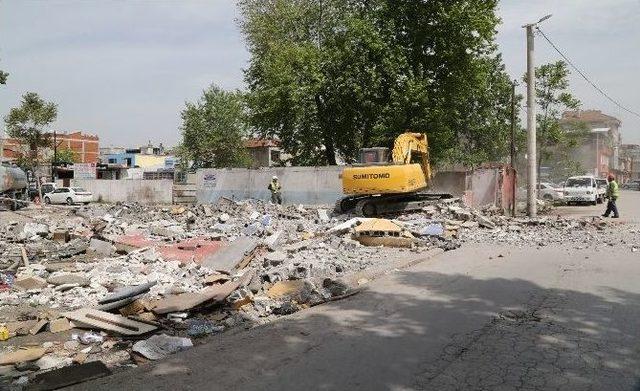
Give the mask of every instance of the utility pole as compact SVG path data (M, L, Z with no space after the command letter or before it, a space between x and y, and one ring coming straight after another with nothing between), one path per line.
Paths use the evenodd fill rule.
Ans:
M57 173L57 168L56 163L57 165L57 139L56 130L53 130L53 159L51 167L51 177L53 182L55 182L57 178L56 177L55 173Z
M510 157L510 163L514 174L512 184L512 216L515 217L517 208L516 180L517 176L515 175L516 171L515 169L516 159L515 131L516 113L516 102L515 100L516 96L515 91L516 85L516 81L512 82L511 107L511 134Z
M527 56L527 129L527 205L528 217L537 217L537 191L536 187L537 179L537 152L536 129L535 101L536 97L535 86L534 42L534 33L533 29L541 22L551 17L551 15L547 15L536 22L524 25L523 28L526 28Z

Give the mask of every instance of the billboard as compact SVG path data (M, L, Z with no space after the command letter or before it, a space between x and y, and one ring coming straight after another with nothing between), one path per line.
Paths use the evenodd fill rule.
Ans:
M73 165L74 175L74 179L96 179L97 175L96 167L96 163L76 163Z

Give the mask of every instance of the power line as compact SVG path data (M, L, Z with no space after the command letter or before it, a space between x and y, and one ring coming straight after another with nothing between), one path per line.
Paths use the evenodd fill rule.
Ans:
M640 114L634 111L627 108L617 101L610 96L599 87L586 76L566 55L555 45L539 27L536 27L543 37L562 57L573 69L577 72L595 89L599 92L606 98L618 107L623 110L640 118Z

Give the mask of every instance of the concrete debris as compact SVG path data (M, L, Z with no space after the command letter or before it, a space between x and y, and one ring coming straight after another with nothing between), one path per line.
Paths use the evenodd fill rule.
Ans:
M475 209L465 206L460 199L448 199L424 207L421 211L390 216L385 219L359 218L331 213L328 206L279 206L254 200L236 201L222 197L216 204L167 207L125 203L113 205L101 204L48 213L37 210L38 218L31 221L0 221L0 322L8 324L6 345L24 335L46 341L39 347L2 346L0 357L13 361L11 354L23 355L0 369L31 385L45 370L100 362L108 369L160 358L170 353L204 340L206 336L239 327L253 327L327 301L341 299L358 292L358 286L369 283L367 271L381 269L434 248L451 250L465 243L489 243L541 247L551 243L565 242L583 248L611 242L607 222L601 219L568 219L546 216L535 219L506 217L494 208ZM64 342L64 332L75 335L71 341ZM140 340L160 330L167 333ZM632 252L640 245L627 243ZM354 289L346 281L356 281Z
M317 212L320 222L324 223L328 223L330 220L330 218L326 209L318 209Z
M55 286L69 285L69 284L77 286L85 287L90 285L90 280L83 275L77 274L64 273L55 275L57 274L51 275L48 279L47 277L47 282Z
M116 247L110 243L105 241L94 238L92 238L89 245L88 249L96 255L109 256L115 253Z
M66 331L71 329L75 326L66 318L61 318L50 321L49 326L49 331L53 333L57 333Z
M356 226L354 231L353 239L364 245L369 246L402 247L411 247L413 243L413 235L398 224L386 219L370 219Z
M21 362L33 361L37 360L45 354L46 350L42 348L27 348L25 349L21 349L14 352L7 352L0 355L0 365L6 365L13 364Z
M14 287L27 291L32 290L41 290L47 286L47 281L42 278L33 276L27 277L22 277L15 280L13 284Z
M63 316L75 323L81 324L84 328L89 328L108 331L129 336L145 334L155 330L157 327L148 324L135 321L129 319L118 315L111 314L107 312L87 308L83 308L78 310L64 313Z
M141 354L144 357L153 360L158 360L164 358L170 354L193 347L193 344L189 338L174 337L164 334L158 334L160 335L155 335L146 340L139 341L134 344L132 350L137 353Z

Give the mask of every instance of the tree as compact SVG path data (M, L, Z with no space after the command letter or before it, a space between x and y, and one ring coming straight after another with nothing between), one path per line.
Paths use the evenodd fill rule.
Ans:
M56 120L57 116L57 105L51 102L47 102L38 96L38 94L33 92L27 92L23 96L19 107L12 108L6 117L4 118L7 129L7 134L11 137L16 139L28 147L29 158L28 162L32 168L38 164L40 155L39 150L42 148L49 147L51 143L50 137L46 130L48 126Z
M186 102L186 108L181 112L182 122L182 140L178 154L182 162L193 161L194 167L241 167L250 165L250 159L248 153L244 147L244 140L249 134L249 128L246 121L245 106L242 94L237 91L226 91L212 84L208 89L204 90L201 98L195 102Z
M56 152L56 162L54 163L73 163L77 162L77 156L74 151L69 148L61 148L63 149L58 149Z
M510 83L494 41L498 18L495 14L496 0L479 2L468 0L417 2L413 0L240 0L239 5L242 17L240 24L247 41L251 57L245 78L249 86L248 99L252 124L260 134L278 137L286 151L292 154L294 164L335 164L338 155L348 162L357 158L359 148L376 145L391 146L396 136L407 129L425 132L430 136L432 157L436 160L462 160L469 163L499 159L507 154L510 111Z
M2 85L6 84L6 81L9 75L9 74L1 70L0 71L0 85Z
M589 133L584 124L561 122L563 111L578 109L581 102L569 92L569 79L570 72L565 61L556 62L542 65L535 70L536 87L536 103L539 110L536 116L537 126L538 174L539 179L542 165L554 162L553 172L560 177L581 170L578 163L570 158L570 153Z

